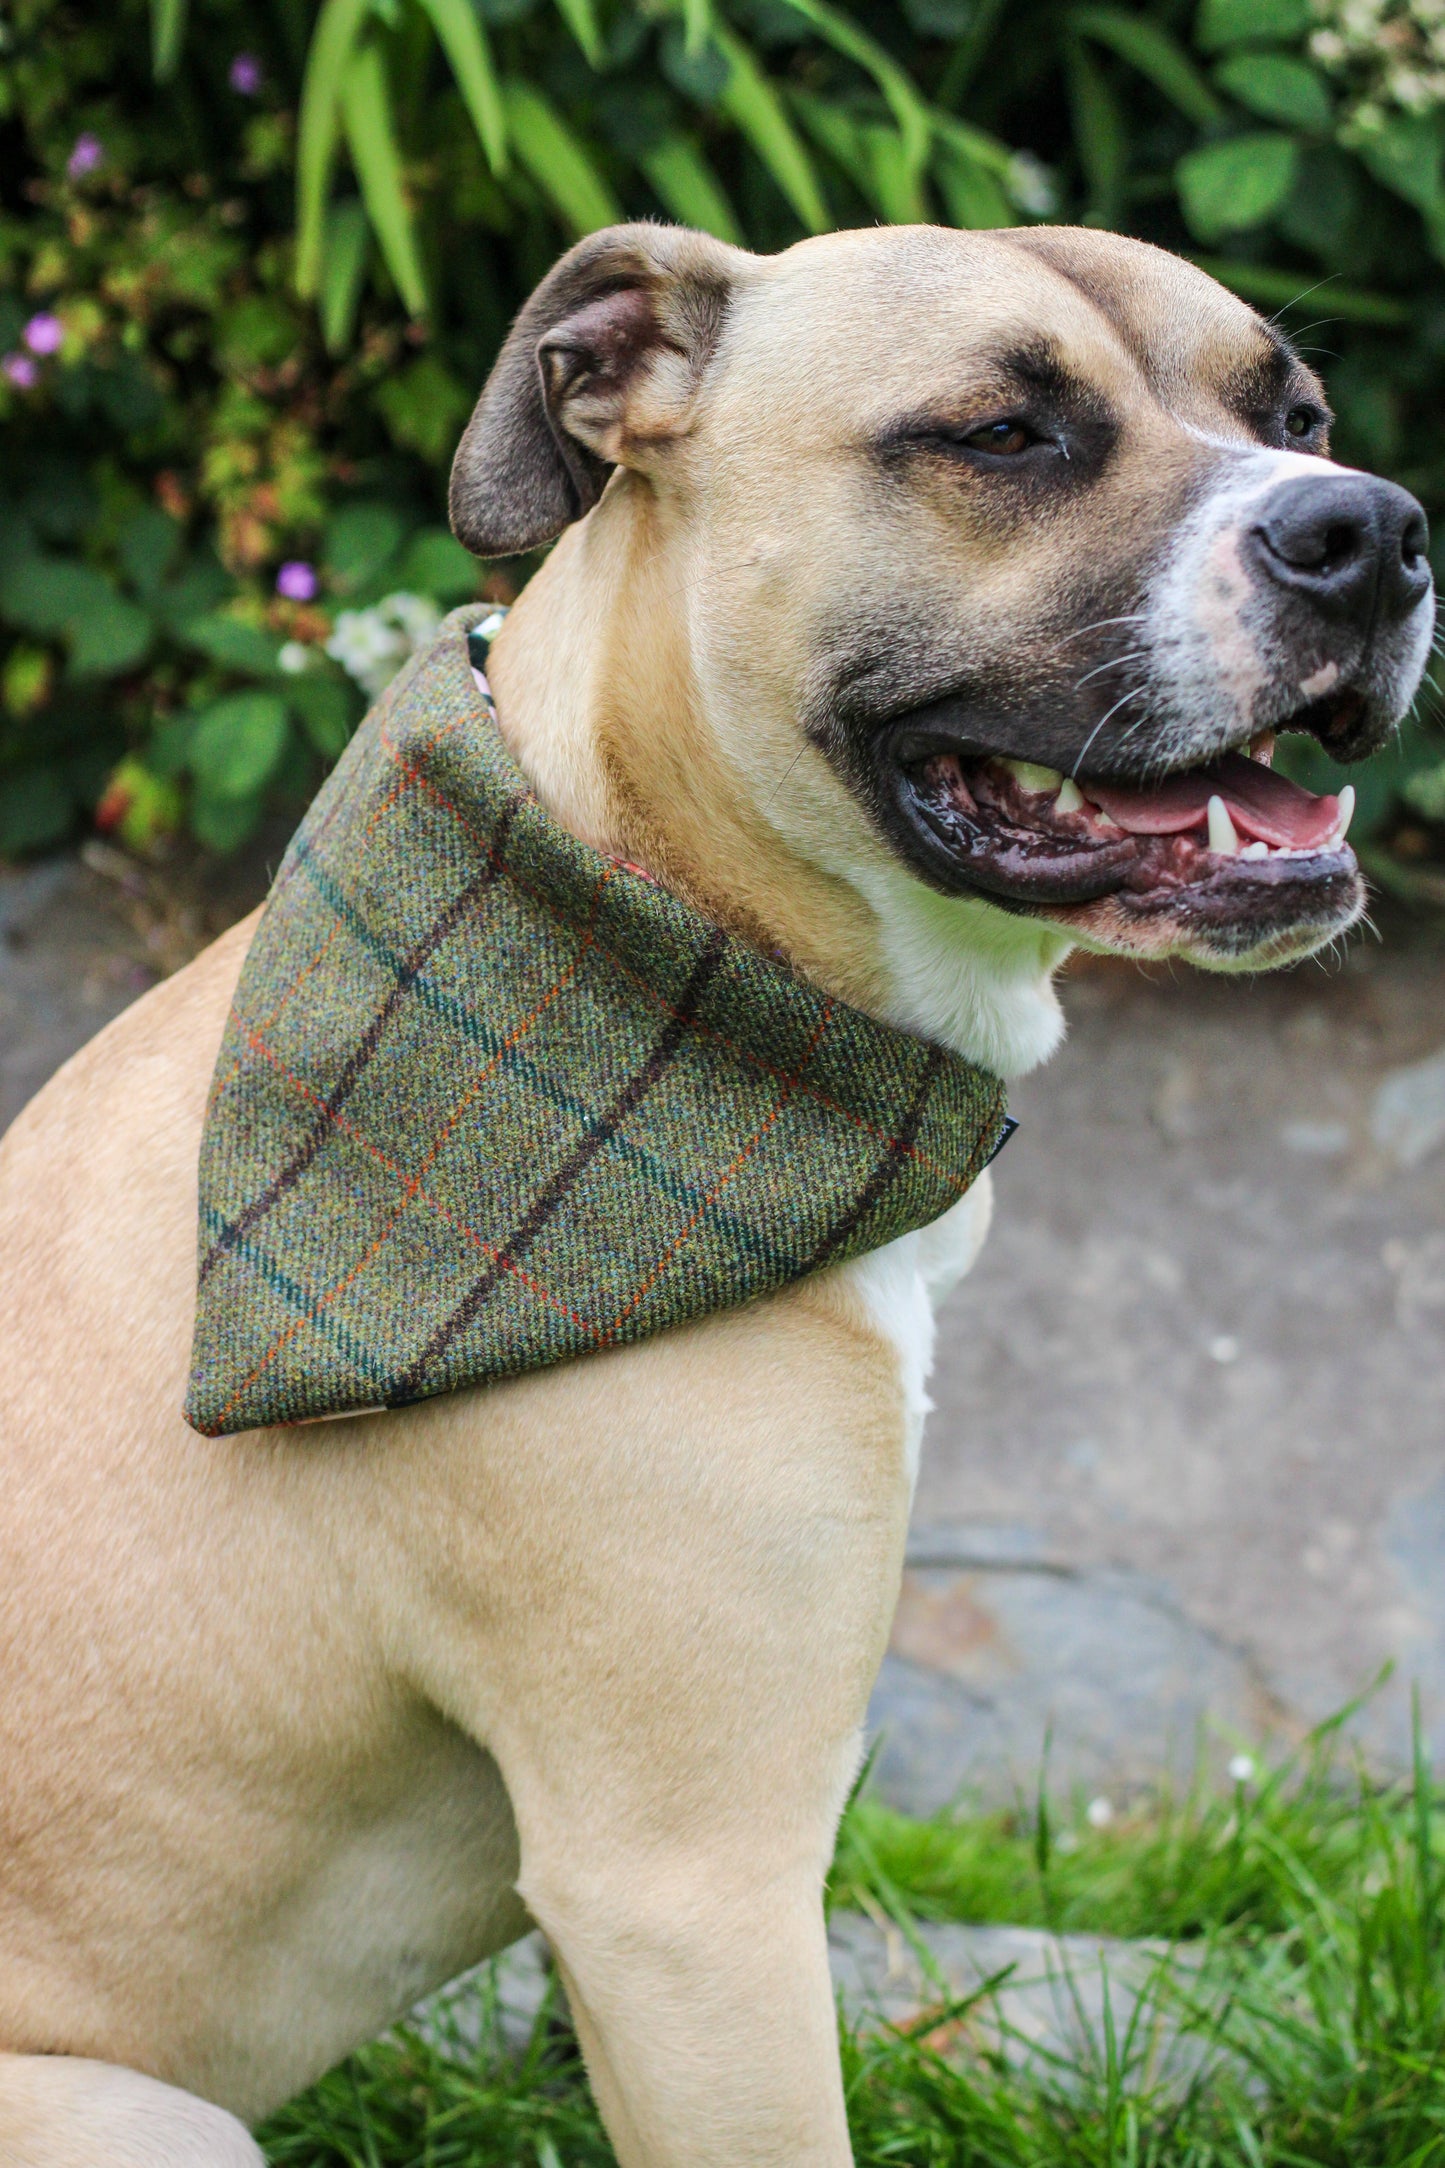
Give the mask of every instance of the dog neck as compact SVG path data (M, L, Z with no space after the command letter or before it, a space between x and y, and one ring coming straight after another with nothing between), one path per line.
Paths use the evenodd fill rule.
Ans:
M879 845L840 853L836 869L789 837L776 810L777 789L760 804L709 728L686 631L685 583L649 491L614 484L592 515L567 532L516 603L491 650L488 672L506 745L553 816L594 847L644 867L707 915L766 952L782 954L812 980L869 1014L942 1043L1007 1078L1028 1071L1057 1047L1064 1024L1052 980L1071 943L1053 930L970 899L947 899L923 887Z

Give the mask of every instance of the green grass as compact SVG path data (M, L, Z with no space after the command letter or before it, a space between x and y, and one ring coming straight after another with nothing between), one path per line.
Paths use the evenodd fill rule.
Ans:
M848 1809L832 1880L831 1900L900 1917L1028 1924L1189 1944L1187 1968L1162 1955L1147 2004L1074 2060L1018 2059L960 2009L936 2010L910 2029L842 2035L850 2119L861 2168L1445 2168L1445 1803L1418 1751L1413 1780L1382 1787L1346 1769L1331 1725L1299 1757L1220 1797L1203 1789L1123 1815L1102 1830L1041 1800L1011 1815L949 1814L917 1822L863 1795ZM493 1982L467 1985L452 2006L451 2027L427 2039L404 2027L353 2057L276 2117L262 2137L275 2168L576 2168L612 2162L569 2030L545 2010L520 2061L503 2048ZM1150 2020L1159 2010L1207 2045L1194 2079L1155 2075Z

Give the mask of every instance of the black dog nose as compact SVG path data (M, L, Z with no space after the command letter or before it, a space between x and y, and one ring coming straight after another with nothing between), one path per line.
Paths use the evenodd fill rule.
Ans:
M1309 600L1322 614L1367 632L1375 623L1399 622L1429 591L1428 526L1422 507L1406 490L1381 478L1355 474L1328 474L1282 483L1266 498L1249 534L1256 563L1269 579Z

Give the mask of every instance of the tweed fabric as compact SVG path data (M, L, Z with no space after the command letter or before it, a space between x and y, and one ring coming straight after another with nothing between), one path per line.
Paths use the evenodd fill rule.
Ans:
M187 1419L207 1436L408 1402L618 1345L752 1297L931 1221L966 1190L1008 1131L1000 1083L949 1053L863 1016L722 930L645 874L582 843L546 814L505 749L467 647L478 608L455 613L364 722L288 849L243 970L217 1066L201 1147L198 1298Z

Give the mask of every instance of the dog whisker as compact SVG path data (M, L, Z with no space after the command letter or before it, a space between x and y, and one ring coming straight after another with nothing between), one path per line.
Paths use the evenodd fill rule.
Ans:
M1101 731L1114 714L1131 700L1141 696L1147 688L1141 684L1126 692L1100 719L1091 732L1076 760L1073 775L1076 780L1091 747Z
M1133 661L1141 659L1147 651L1140 649L1111 659L1095 667L1077 681L1075 687L1076 692L1098 676L1110 670L1121 667Z

